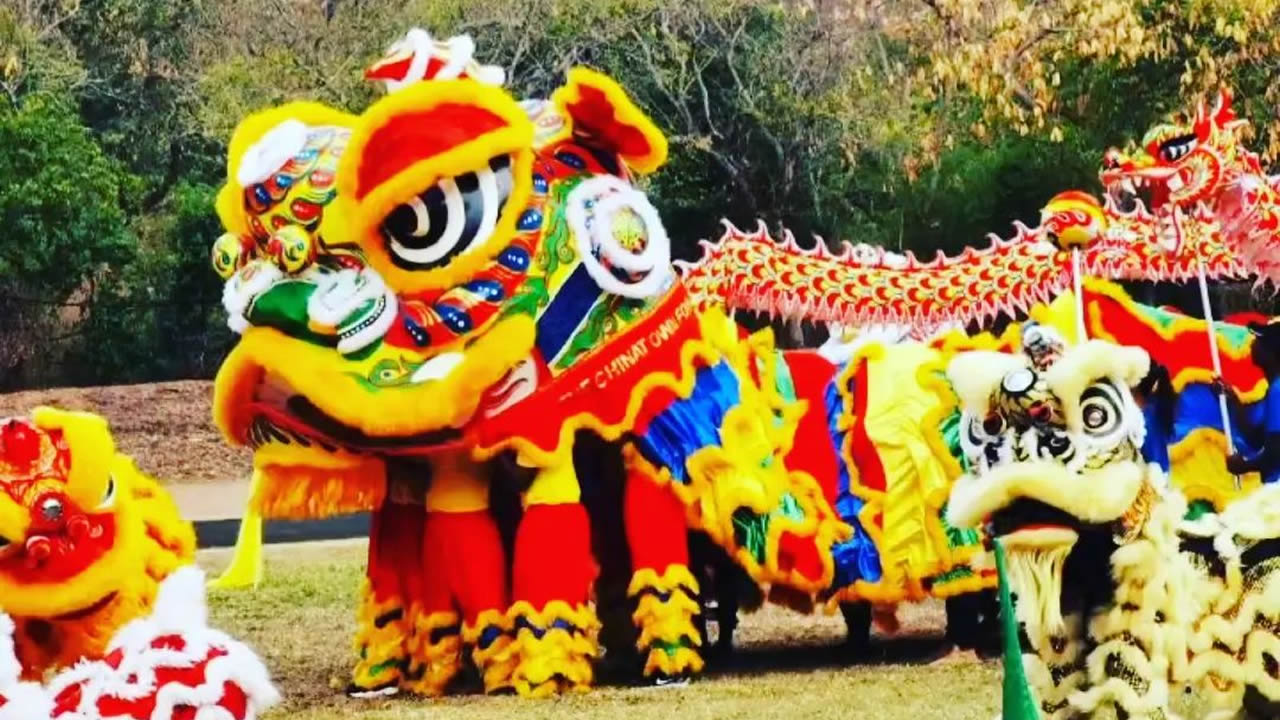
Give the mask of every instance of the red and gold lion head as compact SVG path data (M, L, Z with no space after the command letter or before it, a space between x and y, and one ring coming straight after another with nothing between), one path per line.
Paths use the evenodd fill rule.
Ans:
M0 610L12 616L18 625L17 650L25 671L32 675L98 655L115 629L148 609L158 581L193 558L195 542L193 527L181 519L173 502L155 482L138 471L131 459L117 453L105 420L95 415L37 408L30 418L0 419Z

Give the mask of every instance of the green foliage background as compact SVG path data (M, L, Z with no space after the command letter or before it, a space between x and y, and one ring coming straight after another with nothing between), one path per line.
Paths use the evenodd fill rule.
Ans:
M616 77L672 138L672 160L649 185L681 258L694 257L697 240L718 236L720 217L750 228L759 219L799 235L874 243L927 255L982 243L987 232L1008 233L1014 220L1034 223L1044 200L1063 188L1093 188L1102 149L1140 133L1157 115L1182 106L1176 57L1120 70L1100 63L1068 63L1061 92L1068 106L1060 142L994 130L982 139L947 128L964 128L981 115L976 100L961 95L939 100L893 82L895 69L926 64L931 48L910 47L869 27L841 20L840 3L751 0L412 0L330 0L320 3L280 0L0 0L0 390L36 385L132 382L212 375L232 341L220 311L220 283L208 265L208 248L220 232L211 200L225 173L224 145L237 121L253 109L305 97L359 112L374 96L360 71L410 26L423 26L439 38L466 31L475 37L480 59L506 65L512 90L521 97L547 96L575 63L592 65ZM923 154L920 143L939 136L947 139Z

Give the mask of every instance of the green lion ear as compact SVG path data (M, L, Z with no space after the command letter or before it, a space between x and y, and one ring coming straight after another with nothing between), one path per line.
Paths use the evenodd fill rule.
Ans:
M1019 638L1019 632L1008 582L1004 549L998 538L993 540L999 583L1000 610L1003 639L1003 664L1002 709L1001 720L1041 720L1037 703L1027 681Z

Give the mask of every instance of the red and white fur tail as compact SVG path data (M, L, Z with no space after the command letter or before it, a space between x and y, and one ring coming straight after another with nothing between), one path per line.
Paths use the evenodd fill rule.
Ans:
M208 626L204 574L194 566L177 570L161 585L152 615L125 625L111 642L105 659L84 661L56 676L47 686L19 682L20 670L12 645L13 622L0 613L0 720L96 720L130 718L137 720L255 720L261 712L281 699L262 662L249 647Z

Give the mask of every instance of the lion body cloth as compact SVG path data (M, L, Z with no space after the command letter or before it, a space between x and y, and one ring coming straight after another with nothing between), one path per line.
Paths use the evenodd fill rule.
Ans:
M131 458L117 453L105 420L95 415L37 408L29 418L0 419L0 612L13 618L15 653L24 678L38 680L51 671L68 667L83 659L101 658L112 636L124 624L148 613L160 582L177 568L194 561L195 537L192 525L182 519L168 492L136 468Z
M1023 332L1023 353L964 353L952 360L947 373L964 407L962 436L967 472L953 487L948 508L950 520L959 527L984 527L1007 548L1009 579L1021 628L1024 666L1045 719L1105 717L1171 719L1185 695L1205 718L1271 718L1280 705L1280 487L1264 486L1236 500L1220 513L1188 510L1188 503L1157 466L1143 463L1144 418L1130 390L1149 370L1145 351L1094 340L1069 348L1048 327L1033 327Z

